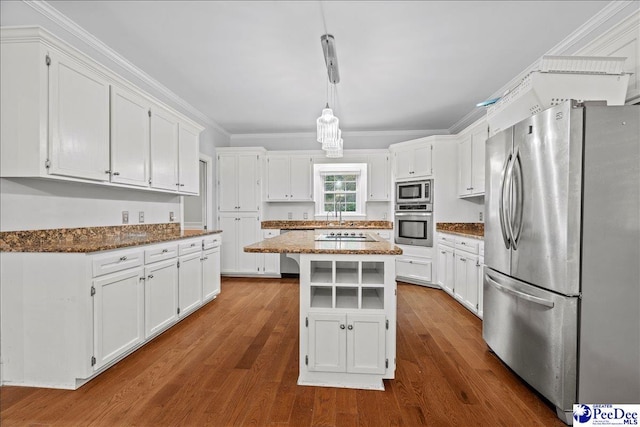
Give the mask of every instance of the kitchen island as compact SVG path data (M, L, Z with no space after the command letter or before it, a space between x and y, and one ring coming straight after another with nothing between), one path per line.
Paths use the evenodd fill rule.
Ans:
M383 379L393 379L395 374L396 332L396 307L395 256L402 254L402 250L389 242L369 234L339 238L335 236L324 235L310 231L295 231L268 239L244 248L245 252L266 253L283 253L299 262L300 268L300 361L298 385L305 385L384 390Z

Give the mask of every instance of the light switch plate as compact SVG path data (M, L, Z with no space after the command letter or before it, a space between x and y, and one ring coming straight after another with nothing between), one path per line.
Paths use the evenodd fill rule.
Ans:
M139 223L144 223L144 213L143 211L139 211Z
M307 220L308 218L308 214L309 213L305 212L303 214L303 219Z
M169 212L169 221L172 222L176 219L175 218L174 212Z
M288 212L288 219L291 220L292 218L292 212Z
M129 215L128 211L122 211L122 223L124 224L128 224L129 222Z
M483 213L481 210L479 213L479 221L483 221Z

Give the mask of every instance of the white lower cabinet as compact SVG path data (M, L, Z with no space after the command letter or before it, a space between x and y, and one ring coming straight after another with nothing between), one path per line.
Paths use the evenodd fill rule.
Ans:
M144 300L143 269L138 267L107 275L93 280L92 288L94 309L94 358L91 362L95 371L112 361L125 352L144 341Z
M482 272L484 261L484 244L481 240L446 234L439 234L437 247L438 257L437 283L444 290L475 314L482 318Z
M310 313L308 317L309 327L309 352L308 367L309 371L330 372L343 372L369 374L384 374L386 369L385 364L386 339L385 314L348 314Z
M202 262L202 253L199 251L195 253L179 257L179 277L178 281L179 285L179 316L183 317L195 310L202 304L203 283Z
M409 279L412 283L416 282L420 284L427 284L432 282L432 259L404 256L398 256L396 259L396 272L398 280Z
M3 369L2 384L7 385L76 389L202 305L203 295L211 299L220 292L219 265L219 234L170 242L94 253L34 253L0 252L0 278L2 285L1 311L4 319L0 326ZM217 242L207 245L207 239Z
M280 276L280 253L264 253L263 256L263 267L262 271L265 275L272 276ZM274 237L280 235L280 229L264 229L263 232L263 238L266 239Z
M165 329L174 323L178 320L178 269L174 253L174 258L154 263L145 268L145 337L148 338Z
M219 246L214 248L203 251L202 266L202 282L203 302L209 301L216 297L221 291L220 268L220 250Z
M438 245L438 253L437 282L439 286L449 294L453 295L454 289L455 266L454 253L454 249L451 247L443 245Z

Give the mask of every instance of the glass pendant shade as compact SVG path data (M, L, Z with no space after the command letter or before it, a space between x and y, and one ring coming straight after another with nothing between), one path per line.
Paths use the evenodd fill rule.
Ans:
M337 147L337 142L339 138L339 119L333 115L332 111L328 106L322 110L322 115L317 120L317 141L323 144L323 150L326 143L328 148L333 148Z
M339 145L340 141L342 141L341 131L342 130L338 129L336 138L331 140L327 140L323 142L322 141L322 146L321 148L326 151L339 149Z
M326 157L329 158L342 158L343 156L343 140L341 137L338 141L338 148L334 149L330 149L326 150Z

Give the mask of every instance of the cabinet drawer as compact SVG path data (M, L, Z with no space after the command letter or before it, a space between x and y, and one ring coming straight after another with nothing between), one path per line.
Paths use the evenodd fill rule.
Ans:
M266 229L264 230L263 231L263 238L267 239L268 238L272 238L280 235L280 230L276 229Z
M414 279L426 282L432 282L432 264L431 260L412 258L400 257L396 259L396 276L399 278L405 278Z
M114 252L107 255L99 255L94 257L92 262L93 268L93 277L97 277L102 275L116 272L143 265L144 261L144 251L140 249L136 250L131 250Z
M175 258L178 252L177 249L177 244L173 243L174 244L170 244L152 247L145 250L145 264L151 263L168 259Z
M184 255L193 253L201 251L202 247L202 240L190 240L179 244L179 255Z
M208 236L203 239L203 249L211 249L217 247L219 247L221 243L221 236L222 235L218 234L213 236Z
M479 241L470 239L458 238L455 243L455 249L469 252L474 254L478 254L479 246Z
M439 233L438 236L438 243L447 246L453 247L455 246L455 242L456 240L454 236Z

